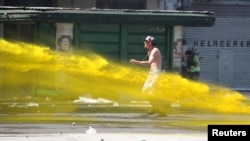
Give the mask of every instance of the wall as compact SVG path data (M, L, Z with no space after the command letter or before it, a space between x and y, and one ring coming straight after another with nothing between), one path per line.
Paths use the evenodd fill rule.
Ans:
M58 2L58 6L60 7L64 7L79 8L91 8L96 6L96 1L94 0L83 0L85 1L81 0L59 0ZM147 9L151 10L158 9L159 9L159 1L161 0L146 0L147 5Z
M147 0L147 9L152 10L159 9L159 0Z
M58 5L59 7L63 7L78 8L90 8L95 7L96 1L94 0L58 0Z

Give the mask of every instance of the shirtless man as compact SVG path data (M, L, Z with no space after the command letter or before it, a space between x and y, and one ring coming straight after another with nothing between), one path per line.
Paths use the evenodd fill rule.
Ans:
M130 59L130 61L132 64L136 64L146 66L150 66L150 71L157 71L161 70L162 64L162 58L160 50L154 46L156 42L155 41L154 37L150 36L147 36L144 41L144 46L147 50L148 48L148 52L147 54L149 59L146 61L139 61L134 59Z
M157 102L155 101L152 94L153 94L155 87L156 82L161 72L162 68L162 58L161 53L159 49L155 47L156 42L154 37L150 36L147 36L144 40L144 46L148 51L147 56L148 54L148 60L144 61L139 61L134 59L130 59L130 63L138 65L146 66L150 66L150 70L146 81L143 86L142 91L143 93L147 94L149 102L150 102L152 106L152 110L148 113L150 114L154 113L159 112L157 108L155 107L154 107Z

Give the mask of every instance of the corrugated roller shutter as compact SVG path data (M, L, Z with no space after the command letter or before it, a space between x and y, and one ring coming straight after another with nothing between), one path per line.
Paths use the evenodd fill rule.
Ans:
M217 82L218 80L218 51L216 50L207 49L203 48L205 49L198 49L199 54L200 52L199 56L203 58L200 59L201 75L201 79L203 79L203 81L212 82L210 83Z
M98 53L105 56L106 57L114 59L119 60L120 42L120 28L119 24L81 24L79 30L79 47L82 48L89 49Z

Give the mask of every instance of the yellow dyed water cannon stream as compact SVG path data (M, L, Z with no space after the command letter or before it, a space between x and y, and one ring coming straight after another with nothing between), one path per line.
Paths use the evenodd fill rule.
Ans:
M18 98L27 97L51 97L57 100L66 101L74 100L80 96L88 94L95 98L103 98L116 101L133 100L146 100L145 95L141 94L141 89L148 73L146 69L134 66L128 63L115 63L95 53L87 51L83 53L62 54L52 50L48 47L20 42L9 42L4 40L0 40L0 57L1 61L0 68L0 78L1 98L8 97L14 97ZM250 107L244 102L248 99L240 93L226 88L217 86L212 89L210 84L203 82L195 82L182 78L180 75L169 72L164 72L160 78L157 89L154 94L154 98L160 102L156 103L164 109L174 103L176 103L182 107L186 108L225 113L239 113L250 114Z

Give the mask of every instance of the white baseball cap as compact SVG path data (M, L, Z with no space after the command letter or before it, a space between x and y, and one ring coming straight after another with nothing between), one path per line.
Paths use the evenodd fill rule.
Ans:
M149 41L154 41L156 39L152 36L146 36L148 37L144 38L144 40Z

